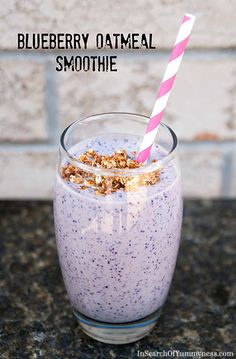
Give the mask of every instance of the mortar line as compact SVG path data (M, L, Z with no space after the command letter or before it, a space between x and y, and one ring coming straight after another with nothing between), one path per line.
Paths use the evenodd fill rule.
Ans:
M228 152L224 154L224 158L221 171L222 171L221 193L221 196L227 198L229 198L231 194L232 182L232 175L233 177L232 168L233 168L232 153Z
M54 61L55 57L59 55L66 56L86 56L84 55L92 56L92 55L96 56L100 55L101 56L118 56L122 58L128 58L132 57L145 59L146 58L156 58L157 56L161 58L165 58L169 56L169 49L164 49L158 48L154 50L123 50L99 49L77 50L0 50L0 59L9 58L18 58L19 60L32 59L36 60L40 62L49 60ZM221 48L211 49L206 49L200 48L198 49L188 49L185 55L185 58L194 59L201 59L212 60L223 58L231 59L236 57L236 49L225 49Z
M0 143L0 153L5 151L10 152L22 153L23 152L53 152L57 150L58 148L58 146L54 144L44 143L39 143L29 142L27 143L15 143L17 144L9 143Z
M180 148L187 149L192 149L202 151L209 150L215 150L219 149L227 152L233 151L231 152L236 152L236 141L231 140L227 141L191 141L193 142L181 141L180 139L180 145L179 143Z
M214 141L203 141L205 142L196 141L192 142L180 141L180 148L185 149L192 149L201 151L212 150L214 151L218 149L223 150L226 154L232 152L232 153L236 152L236 142L234 141L230 141L226 142L224 141L220 142ZM18 149L29 150L33 148L35 148L35 150L50 149L48 150L57 149L59 145L59 139L57 136L57 142L46 143L44 142L38 142L36 143L32 141L32 142L23 143L17 142L19 143L1 142L0 145L0 151L5 150L11 150Z
M57 145L59 145L59 134L60 130L59 121L58 98L55 72L51 62L46 62L45 65L45 72L46 82L45 95L44 93L45 99L45 104L47 112L47 128L49 136L49 140L52 144Z

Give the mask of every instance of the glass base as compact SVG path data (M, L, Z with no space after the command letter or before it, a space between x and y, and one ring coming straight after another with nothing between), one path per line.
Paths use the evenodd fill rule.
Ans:
M106 343L111 344L125 344L133 342L138 340L148 335L155 326L159 317L161 313L161 308L156 311L150 315L142 319L136 321L124 323L107 323L94 320L87 317L74 309L74 313L84 333L96 340Z

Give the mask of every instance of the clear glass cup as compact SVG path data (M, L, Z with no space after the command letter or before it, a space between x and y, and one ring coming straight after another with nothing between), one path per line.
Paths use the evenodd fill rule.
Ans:
M75 122L65 129L61 137L54 201L54 216L58 255L66 289L74 312L83 331L93 338L106 343L119 344L133 342L147 335L155 325L167 296L174 272L178 252L182 222L182 201L179 164L177 158L177 137L171 128L162 123L159 129L154 147L158 144L158 151L163 153L157 162L148 163L139 168L125 170L97 168L80 162L75 154L75 145L84 144L92 138L97 138L96 142L105 148L106 138L123 138L125 143L135 136L139 136L135 147L138 149L148 121L148 117L127 113L106 113L92 116ZM145 173L151 173L157 170L161 171L160 182L153 185L143 186L127 192L121 190L106 196L99 196L89 189L81 190L61 177L61 166L71 163L79 169L104 178L114 176L138 178Z

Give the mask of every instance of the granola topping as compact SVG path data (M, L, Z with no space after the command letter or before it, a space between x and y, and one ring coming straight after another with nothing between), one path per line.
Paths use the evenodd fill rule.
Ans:
M103 196L122 190L127 192L130 191L135 191L141 186L153 185L160 181L160 171L156 170L149 173L138 174L134 176L106 176L96 175L85 171L71 164L61 167L61 175L63 179L79 186L80 189L92 188L97 195L103 195ZM113 155L100 155L92 149L88 149L79 157L79 161L85 164L100 168L109 169L132 169L142 167L143 163L137 163L136 160L131 158L124 149L115 151ZM135 154L134 150L131 154ZM156 163L156 160L151 161Z

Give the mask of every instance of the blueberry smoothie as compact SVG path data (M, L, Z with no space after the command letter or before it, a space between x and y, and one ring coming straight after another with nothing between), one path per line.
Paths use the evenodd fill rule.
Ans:
M90 188L81 190L78 185L65 181L58 172L56 182L54 208L57 245L60 263L65 284L72 305L74 309L92 319L109 323L124 323L141 319L151 314L163 306L168 293L175 267L179 244L182 221L182 204L180 176L172 159L162 168L159 182L148 186L141 186L137 190L128 192L120 190L105 196L99 196ZM141 138L131 135L109 135L89 139L70 149L71 154L78 156L90 148L102 154L109 154L119 149L124 149L131 155L132 151L139 148ZM152 151L150 159L160 159L167 154L160 146L154 145Z

